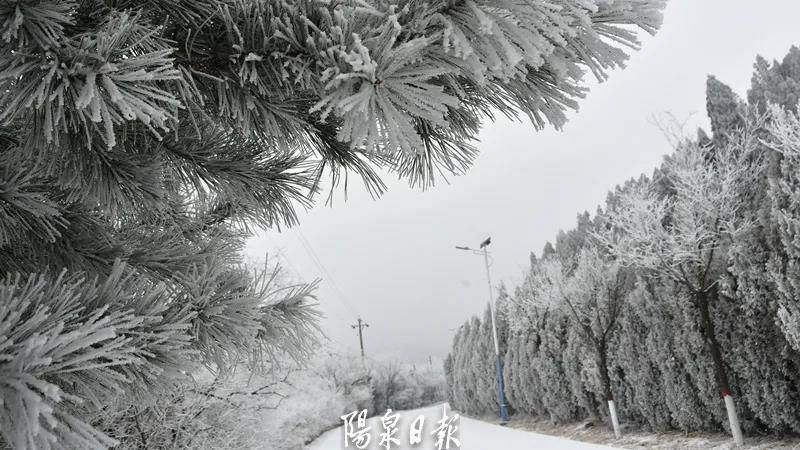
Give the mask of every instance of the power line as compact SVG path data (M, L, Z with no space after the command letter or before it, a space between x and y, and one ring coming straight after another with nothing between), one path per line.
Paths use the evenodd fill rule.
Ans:
M364 352L362 328L368 327L368 324L362 321L359 315L350 304L346 301L342 292L332 275L327 269L309 242L298 228L298 239L307 254L313 263L325 278L333 287L337 298L348 311L358 318L359 341L362 359L364 358ZM285 259L297 276L303 278L299 271L286 254L282 255L279 249L279 257ZM350 325L349 320L342 315L336 310L330 310L342 324ZM342 342L332 336L325 336L330 340L337 343L340 347L345 347ZM265 236L274 247L274 243L269 237ZM350 326L356 328L355 324Z
M338 299L354 316L359 316L358 312L347 302L343 293L339 287L331 273L326 268L314 250L310 243L305 237L299 227L297 230L298 234L297 235L301 243L311 260L324 276L326 281L328 281L333 288Z
M264 234L264 236L269 242L277 251L277 256L278 258L286 261L294 273L300 280L304 280L305 278L297 268L297 267L288 256L288 253L285 252L275 244L275 243L268 235ZM343 324L349 325L350 318L345 317L338 311L334 309L327 312L333 313L333 316ZM327 317L331 317L329 314Z
M310 252L310 254L317 264L318 266L324 273L342 300L346 303L345 297L343 293L335 279L327 269L309 242L302 233L302 231L298 229L298 234L301 239L304 243ZM349 304L346 305L350 308Z

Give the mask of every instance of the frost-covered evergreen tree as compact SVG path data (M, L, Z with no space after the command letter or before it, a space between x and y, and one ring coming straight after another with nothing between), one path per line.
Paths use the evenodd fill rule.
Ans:
M784 110L780 106L773 104L771 109L770 138L767 145L781 155L777 176L770 181L770 196L772 200L772 210L783 251L779 262L781 270L773 273L779 300L778 316L786 338L796 350L800 352L800 176L800 119L796 113Z
M775 61L771 64L762 57L758 56L754 65L755 69L751 81L751 87L748 91L747 100L750 105L758 108L760 112L766 111L772 103L789 110L794 110L800 100L800 48L792 46L786 56L780 61Z
M611 374L622 374L621 379L617 379L617 402L622 416L629 422L638 422L649 429L660 430L673 428L696 429L703 425L695 423L683 427L683 420L687 412L691 414L696 413L694 398L679 365L673 345L674 341L675 325L669 313L672 309L669 303L655 300L653 290L662 289L650 280L639 279L635 288L630 293L619 327L616 340L612 342L614 369Z
M760 130L762 145L755 151L767 162L753 175L751 184L741 187L739 195L748 203L744 215L756 225L736 240L728 279L735 292L735 299L723 298L717 308L718 318L731 332L721 335L721 345L732 350L728 360L742 395L740 399L745 409L745 426L752 429L770 428L781 432L798 429L797 398L798 375L796 359L777 318L781 296L775 276L784 272L780 267L785 259L784 246L780 239L779 224L783 221L772 209L773 180L780 178L779 171L781 154L762 144L772 140L767 130ZM761 58L757 59L752 88L748 93L749 109L764 113L767 96L784 102L797 95L798 83L792 78L800 73L790 69L800 55L794 47L781 63L765 67ZM708 96L712 96L712 90L727 92L729 107L709 108L708 113L713 122L717 116L730 117L734 114L742 118L734 121L717 120L717 123L730 123L714 130L714 141L718 140L718 135L738 135L744 127L742 120L747 113L742 101L727 87L717 82L708 86Z
M706 108L707 114L711 123L711 130L713 134L713 145L717 147L724 147L728 142L729 137L745 126L745 111L743 110L745 106L731 88L717 80L715 77L709 75L706 86Z

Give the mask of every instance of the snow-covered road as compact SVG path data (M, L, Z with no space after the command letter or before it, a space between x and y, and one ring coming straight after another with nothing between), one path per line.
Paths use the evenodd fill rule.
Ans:
M459 425L458 436L462 450L608 450L612 447L574 441L501 426L461 416ZM437 406L407 411L401 411L397 436L400 440L400 445L391 445L392 450L425 450L434 449L434 437L430 434L436 426L436 422L442 418L442 406ZM341 427L325 433L307 447L308 450L343 450L343 431ZM409 428L412 421L421 414L425 416L424 437L422 444L413 447L409 446ZM382 428L379 416L368 420L367 426L371 426L372 434L368 449L383 449L378 445ZM455 446L451 445L449 450L456 450ZM356 449L352 444L347 449Z

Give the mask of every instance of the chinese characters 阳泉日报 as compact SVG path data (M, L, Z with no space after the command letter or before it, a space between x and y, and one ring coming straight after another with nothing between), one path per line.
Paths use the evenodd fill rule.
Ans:
M368 411L366 409L359 411L354 411L342 416L344 440L343 448L355 448L359 450L367 449L372 441L372 427L367 422ZM442 417L436 423L436 427L428 434L432 437L435 450L445 450L458 449L462 446L458 436L460 414L447 415L447 404L442 404ZM403 428L399 426L401 414L388 409L380 418L380 427L382 431L378 434L377 446L386 450L390 450L400 445L402 436L400 432ZM425 436L424 427L426 419L423 413L415 418L407 429L407 441L410 446L421 444Z

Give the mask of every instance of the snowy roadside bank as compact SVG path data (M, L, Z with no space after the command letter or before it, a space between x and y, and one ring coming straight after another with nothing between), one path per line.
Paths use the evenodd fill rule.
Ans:
M605 445L616 448L647 449L665 450L670 449L717 450L734 449L730 435L723 433L698 432L686 433L677 431L671 432L623 431L623 437L618 440L614 439L613 432L607 424L596 424L587 427L587 422L558 425L554 425L543 419L523 417L514 417L506 426L510 428L522 430L589 443ZM752 450L800 450L800 437L750 436L745 436L745 444L743 449ZM495 419L490 416L477 419L490 423L496 423Z

